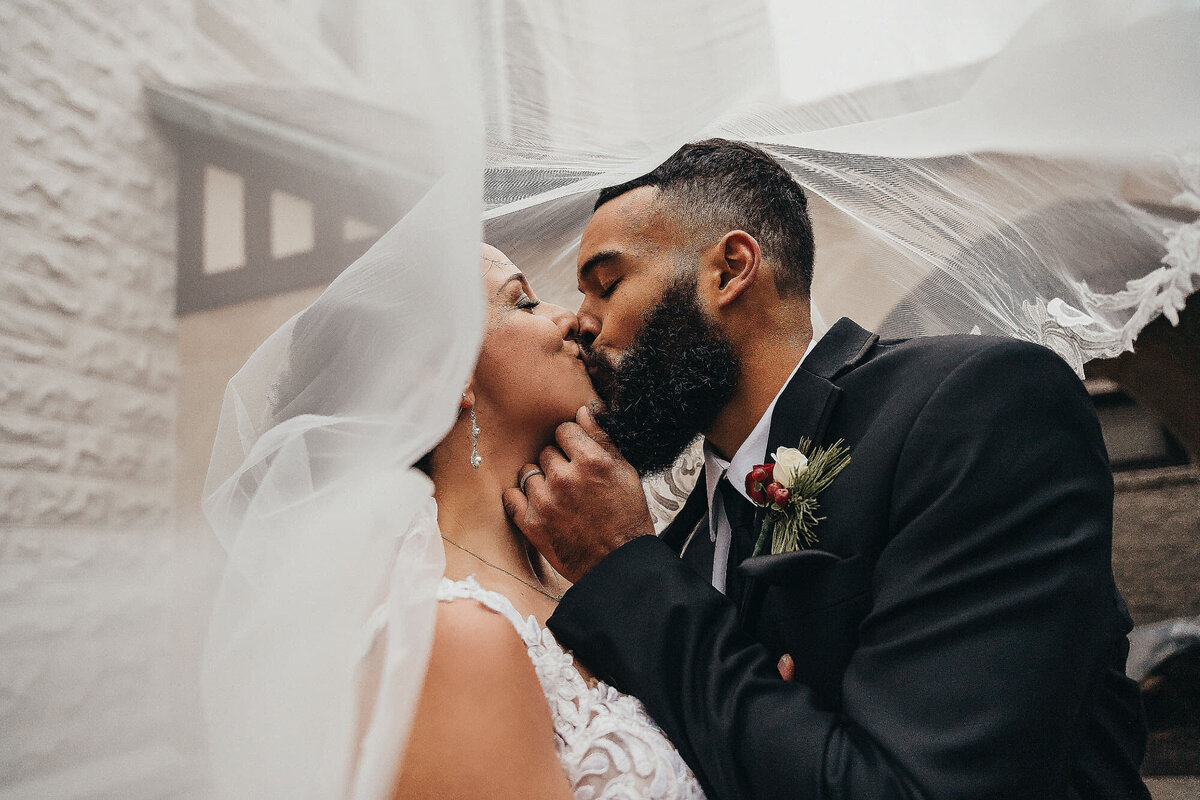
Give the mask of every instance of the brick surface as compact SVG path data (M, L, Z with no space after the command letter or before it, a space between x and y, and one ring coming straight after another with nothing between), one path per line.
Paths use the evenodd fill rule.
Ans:
M218 3L198 14L196 0L0 0L0 145L6 169L0 171L0 797L177 797L187 763L175 746L181 705L195 714L195 675L181 674L176 664L182 618L193 640L203 628L175 607L179 554L172 529L178 360L174 312L177 173L173 148L150 118L142 92L149 77L188 83L223 83L248 79L278 80L312 71L312 54L292 40L268 57L272 74L255 74L251 28L239 53L207 37ZM296 21L291 3L249 5L261 30L291 29Z
M1114 573L1135 624L1148 624L1171 618L1200 616L1200 473L1193 466L1174 469L1119 475L1116 482L1113 554Z
M0 173L0 796L125 796L127 785L104 787L112 763L143 763L142 755L160 747L171 716L176 677L168 657L174 646L170 617L171 532L177 356L174 314L176 169L173 150L149 118L143 96L144 81L151 74L217 81L240 77L228 55L198 66L190 54L197 37L192 0L143 3L132 0L0 0L0 142L6 165ZM68 792L73 772L88 776ZM53 787L52 795L31 787Z

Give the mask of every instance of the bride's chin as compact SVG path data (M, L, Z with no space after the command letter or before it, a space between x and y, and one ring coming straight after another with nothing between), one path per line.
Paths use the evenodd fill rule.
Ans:
M562 395L564 400L564 408L570 407L570 416L573 420L578 410L584 406L593 406L600 399L590 379L587 375L586 370L582 370L580 374L573 376L569 383L565 383Z
M556 404L558 420L554 427L565 422L574 422L580 408L585 406L594 407L598 395L589 389L583 392L573 392L568 395L564 395L561 404Z

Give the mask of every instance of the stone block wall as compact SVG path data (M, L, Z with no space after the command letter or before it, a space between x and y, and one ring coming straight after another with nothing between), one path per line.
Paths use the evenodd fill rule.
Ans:
M144 4L56 3L4 0L0 6L5 51L0 63L0 146L7 166L0 174L0 525L118 526L132 522L166 525L171 515L171 497L162 480L171 473L176 372L174 304L174 161L170 149L154 129L143 108L140 68L155 60L184 60L187 4L178 2Z
M0 798L176 796L181 786L180 754L188 743L168 740L178 702L173 660L176 625L168 599L176 551L172 488L178 366L175 311L175 155L150 118L142 96L146 77L185 74L193 57L193 0L0 0L0 263Z

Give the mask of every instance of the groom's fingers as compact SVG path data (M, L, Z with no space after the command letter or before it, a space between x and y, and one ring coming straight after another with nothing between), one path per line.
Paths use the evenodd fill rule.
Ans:
M524 531L529 521L529 505L527 497L519 488L513 487L505 490L502 494L502 504L506 513L517 527Z
M619 457L619 454L607 434L596 422L590 410L586 406L579 409L575 422L563 422L556 430L556 442L570 460L574 461L583 456L589 455L599 457L602 452Z
M795 666L794 661L789 654L785 654L778 660L777 668L784 680L789 682L794 680L795 670Z
M544 488L545 477L541 474L542 468L535 464L525 464L519 471L517 477L518 486L506 489L502 494L502 504L507 514L522 531L536 527L538 516L535 505L530 501L531 493L536 489Z
M555 437L559 447L569 460L576 461L587 454L590 448L593 455L599 455L599 452L595 450L596 444L581 426L573 422L564 422L556 428Z
M586 435L607 451L615 453L617 449L607 434L596 421L590 408L584 405L577 413L576 422Z
M518 479L533 470L533 474L524 480L524 489L517 487L511 487L502 492L502 504L506 513L523 534L550 562L553 567L561 573L563 568L555 552L552 541L548 539L545 520L539 512L539 504L547 501L545 477L538 472L543 468L533 464L525 464L519 472Z
M540 467L548 480L551 475L556 475L567 463L567 459L558 448L551 445L543 448L539 457L539 461ZM536 475L530 479L541 477Z

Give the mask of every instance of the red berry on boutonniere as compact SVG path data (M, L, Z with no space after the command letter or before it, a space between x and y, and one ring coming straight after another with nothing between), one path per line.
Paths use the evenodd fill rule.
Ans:
M761 482L757 483L753 480L752 474L748 474L746 478L745 485L746 492L753 503L760 505L765 503L765 493L761 487Z
M774 465L757 465L746 475L745 482L746 493L756 505L766 505L768 494L764 486L771 480Z
M824 519L817 515L819 508L818 497L850 463L849 451L840 440L827 447L814 448L810 440L802 439L796 448L779 447L773 455L774 462L755 466L745 477L747 494L762 511L760 532L752 554L756 556L765 551L777 555L817 544L816 525Z

